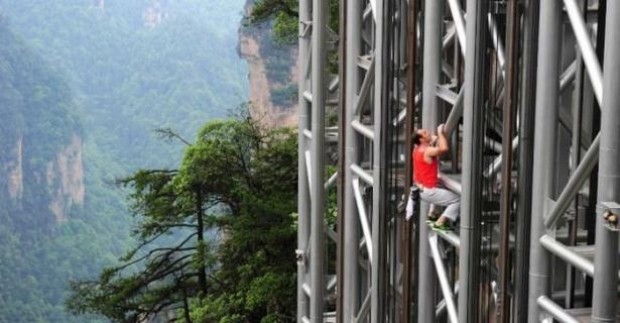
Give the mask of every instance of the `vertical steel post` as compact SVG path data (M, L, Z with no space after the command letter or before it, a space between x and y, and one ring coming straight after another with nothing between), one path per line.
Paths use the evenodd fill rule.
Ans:
M552 157L556 134L560 68L559 64L560 60L561 18L562 11L560 1L554 0L550 1L542 1L540 5L540 24L536 102L536 116L534 146L534 158L530 247L529 293L528 322L538 322L540 310L537 303L538 297L549 294L550 286L549 279L550 255L541 245L539 240L545 233L544 219L546 202L552 181L549 174L553 174L552 167Z
M518 182L519 194L517 222L516 249L515 292L514 300L515 306L515 323L527 323L528 291L529 249L532 180L533 164L533 146L534 124L535 82L537 62L537 45L539 6L539 0L526 0L524 11L522 64L523 68L521 82L521 97L519 133L519 177Z
M441 66L442 25L443 1L425 1L424 16L423 70L422 91L422 126L430 131L434 131L438 124L438 107L436 93L436 86L439 82ZM428 237L429 228L425 222L429 207L427 203L422 201L418 218L419 228L419 236L417 240L419 244L419 259L418 296L418 322L433 322L435 318L435 300L436 278L433 270Z
M588 205L586 209L586 229L588 233L587 238L587 244L595 244L596 224L596 208L598 193L598 175L599 169L597 164L590 174L589 187ZM599 0L598 3L596 46L596 50L598 61L603 63L605 42L606 18L607 0ZM595 99L593 103L594 108L591 109L591 134L592 138L600 134L601 111L595 107L602 108L602 103ZM586 277L585 288L585 306L592 306L593 286L593 279L590 277Z
M500 201L500 230L501 248L499 254L500 259L499 268L500 272L499 283L499 322L506 323L510 322L510 300L508 294L508 287L510 284L510 252L509 247L510 225L510 220L512 212L512 201L511 197L512 189L512 155L513 119L517 104L517 87L518 75L517 70L518 42L518 21L517 0L510 0L508 4L507 13L506 41L507 47L507 57L505 73L505 97L504 101L502 143L503 168L501 178L503 182Z
M405 125L405 162L405 192L412 184L412 160L410 152L413 146L411 138L413 127L416 105L415 106L416 86L417 39L416 31L417 23L417 0L409 0L407 15L407 80L406 89L407 101ZM409 322L411 317L410 309L411 307L411 300L412 256L412 229L415 218L410 221L405 221L403 229L403 254L405 258L403 260L403 295L402 300L403 306L401 322ZM406 194L407 198L411 198Z
M304 92L308 90L308 83L309 76L306 72L309 52L311 48L311 41L310 36L307 30L311 18L310 13L310 0L299 0L299 57L300 61L299 74L298 128L299 126L298 143L298 231L297 262L298 266L297 273L297 321L301 322L302 318L308 317L309 304L308 297L304 291L303 286L306 282L307 267L306 266L309 255L305 253L308 248L308 241L310 234L310 209L309 186L306 173L307 168L305 160L305 154L307 147L304 131L310 129L309 110L309 103L304 96Z
M487 14L486 9L486 2L474 0L467 0L466 46L467 50L465 60L465 84L463 132L463 152L461 217L460 240L459 281L460 288L458 305L459 317L459 322L478 322L479 314L479 299L480 277L478 273L480 264L480 238L481 234L480 219L482 208L481 202L482 184L482 153L484 145L484 114L485 104L484 91L486 87L485 77L486 31Z
M575 59L576 69L574 81L571 106L572 124L572 136L571 144L572 150L571 159L572 161L571 174L575 174L577 167L581 160L581 146L583 98L584 82L584 65L582 61L581 55L577 49ZM566 272L566 285L565 308L572 308L574 305L575 294L576 272L575 268L567 263ZM577 238L579 218L579 210L580 206L579 199L579 193L573 200L575 213L573 219L569 220L568 225L568 230L569 238L568 245L573 246L577 244ZM587 10L585 1L580 0L579 5L583 12Z
M337 214L337 232L338 236L337 245L337 270L336 275L337 281L336 290L337 294L336 313L336 323L344 323L343 319L345 294L346 292L344 280L345 280L345 241L346 237L345 232L345 213L347 181L351 178L346 176L346 170L349 168L346 163L347 119L347 104L349 98L345 95L347 82L347 59L346 55L347 51L347 12L348 4L346 0L339 0L339 46L338 50L339 58L338 72L339 76L338 93L340 94L339 99L338 130L338 154L343 157L338 159ZM353 199L352 188L349 196Z
M355 118L355 106L359 84L359 68L357 64L361 46L361 5L360 1L343 0L347 2L346 37L347 41L346 54L346 81L345 90L341 95L345 96L346 106L345 125L345 178L346 182L345 186L344 241L344 279L343 322L353 322L358 306L360 293L358 264L359 258L358 249L359 229L357 208L353 188L353 173L351 166L358 163L359 136L350 124Z
M603 102L601 117L601 140L599 165L598 202L620 202L620 138L617 134L620 124L620 111L618 107L620 103L620 55L620 1L607 1L607 10L604 63ZM595 263L592 322L616 322L616 311L618 275L618 262L617 258L618 244L618 232L612 231L604 227L604 220L602 216L603 209L597 205Z
M326 0L314 0L312 14L312 116L311 120L312 128L311 153L312 158L311 173L311 236L310 281L312 294L310 301L310 320L314 323L322 323L324 319L324 297L325 289L324 266L325 257L324 250L325 237L324 226L325 192L324 185L325 163L324 149L325 135L325 118L326 84L325 70L326 62Z
M374 135L372 166L373 172L372 233L373 247L372 251L373 257L371 273L372 290L371 295L371 323L381 323L385 321L385 317L386 279L386 259L387 255L386 244L386 221L385 206L387 202L384 198L387 187L386 172L388 159L386 135L387 127L387 114L389 94L388 88L391 81L386 79L385 69L391 66L387 52L388 46L385 41L385 33L391 31L385 21L390 21L384 14L388 1L380 1L375 7L376 12L375 27L375 66L374 99L373 103Z

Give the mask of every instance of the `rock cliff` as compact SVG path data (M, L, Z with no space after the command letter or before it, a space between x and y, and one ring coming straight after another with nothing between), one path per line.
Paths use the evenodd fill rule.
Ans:
M296 44L279 44L273 38L270 27L271 23L268 21L241 27L239 34L239 53L248 62L249 98L253 117L270 126L296 126L297 101L298 61L297 48ZM254 0L248 0L245 10L246 17L251 10Z
M75 113L76 103L63 78L50 69L42 58L32 53L26 45L14 36L4 23L0 20L0 42L6 45L0 48L0 107L0 206L0 220L9 221L23 228L49 228L55 223L66 220L73 206L83 204L85 195L83 160L83 149L81 124Z

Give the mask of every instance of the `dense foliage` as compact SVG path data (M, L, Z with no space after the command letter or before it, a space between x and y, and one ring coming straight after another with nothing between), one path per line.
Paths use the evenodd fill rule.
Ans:
M132 188L131 201L139 223L134 232L141 243L124 257L122 265L105 269L97 281L75 283L73 295L68 304L74 313L98 313L120 322L137 322L141 318L166 317L193 322L294 322L295 261L291 246L295 241L294 212L296 204L296 136L288 129L261 129L257 123L246 117L244 118L209 122L201 130L195 143L187 146L179 170L142 170L123 182ZM161 237L172 235L177 237L172 241Z
M178 147L161 144L151 130L168 126L176 129L184 136L191 137L207 119L225 116L226 110L247 100L247 65L237 56L238 22L242 17L243 0L192 0L182 1L160 0L105 0L104 10L94 5L97 1L58 0L47 2L36 0L0 0L0 7L14 29L27 39L34 50L44 55L47 61L65 74L78 103L82 107L88 142L117 162L120 177L140 167L161 167L163 161L172 167L172 156L179 152Z
M299 31L299 0L255 0L250 13L247 18L248 24L254 24L270 20L274 21L272 29L276 40L280 42L290 43L297 39ZM339 20L339 1L329 1L329 14L328 27L336 33L338 32Z

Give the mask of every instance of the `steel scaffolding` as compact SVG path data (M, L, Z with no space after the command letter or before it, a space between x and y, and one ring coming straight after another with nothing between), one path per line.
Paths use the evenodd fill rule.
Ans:
M610 0L299 0L299 157L297 322L584 322L618 322L620 182L620 1ZM421 127L433 131L443 122L450 137L451 153L440 161L440 179L443 185L461 196L461 216L452 232L435 232L425 223L430 210L441 210L423 201L417 204L412 219L405 218L411 180L411 133ZM340 6L339 30L330 29L334 5ZM336 222L329 196L338 185ZM327 173L333 163L339 173Z

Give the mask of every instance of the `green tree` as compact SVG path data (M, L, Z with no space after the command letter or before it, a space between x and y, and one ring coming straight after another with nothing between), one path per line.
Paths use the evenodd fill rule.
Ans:
M207 250L209 249L204 239L205 210L213 207L216 203L208 203L197 188L182 185L177 171L165 170L142 170L121 181L123 185L131 187L134 192L130 195L132 211L138 218L138 224L134 232L141 243L121 258L122 264L118 266L104 269L97 281L74 282L71 287L73 292L67 303L69 310L76 314L90 312L100 314L119 322L135 322L155 316L160 313L181 308L185 310L185 314L189 314L188 297L205 295L207 291L206 269L209 263Z
M214 274L219 284L213 287L205 299L194 299L192 317L197 322L285 322L294 321L295 262L292 247L295 243L295 219L290 215L296 210L297 161L296 138L290 129L262 130L249 120L242 123L225 122L203 129L197 147L208 151L216 147L223 153L202 163L212 169L214 174L230 174L214 182L214 192L222 197L229 210L217 217L218 229L224 233L216 254L219 267Z
M135 322L146 317L155 317L158 313L179 311L175 318L191 322L286 322L294 320L295 260L291 247L295 242L295 220L292 214L296 207L296 170L297 160L296 137L291 129L264 129L246 115L235 119L208 122L201 130L195 143L187 145L179 170L142 170L121 182L131 188L132 209L139 220L135 233L141 243L123 257L121 266L105 269L97 281L75 282L72 287L73 293L67 304L72 313L98 313L120 322ZM169 137L175 137L173 132L163 131Z
M257 0L253 3L251 12L246 18L246 24L255 24L272 20L272 30L276 40L285 43L293 43L297 38L299 19L299 0ZM329 15L328 26L333 31L338 32L339 16L339 1L332 0L328 2L329 10Z

